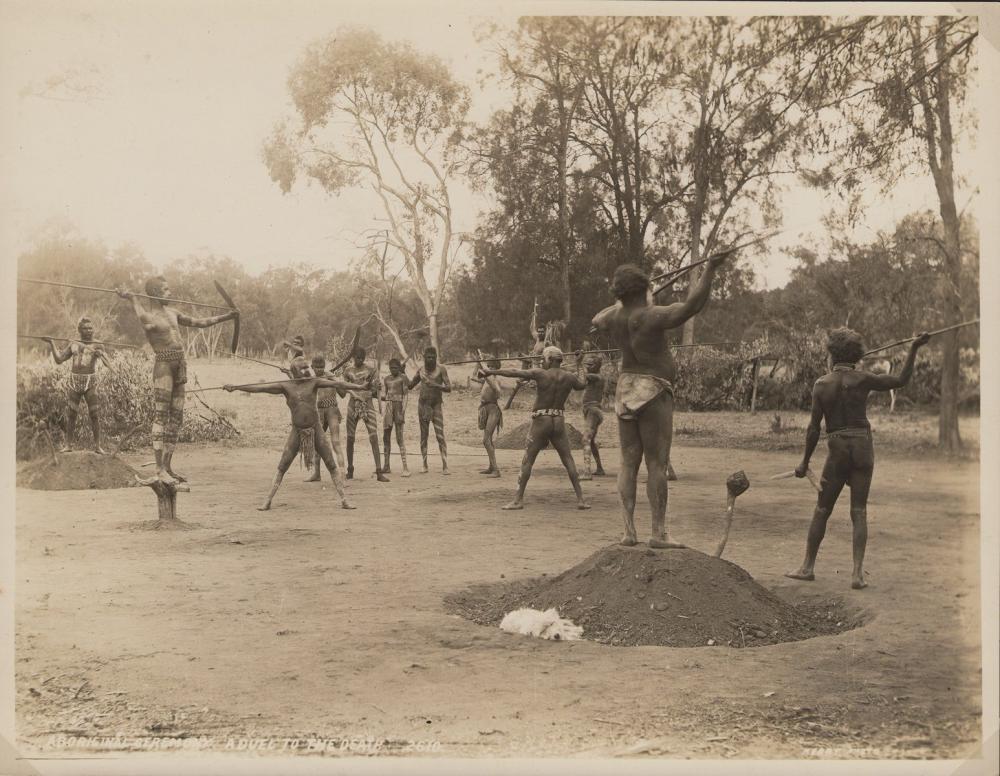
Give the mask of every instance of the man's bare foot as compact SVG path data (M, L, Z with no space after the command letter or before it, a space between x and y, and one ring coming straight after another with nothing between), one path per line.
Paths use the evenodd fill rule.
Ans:
M187 478L173 471L171 468L167 467L166 471L167 471L170 476L177 482L187 482Z
M663 539L651 538L648 543L649 548L660 549L686 548L685 544L669 540L669 538Z
M342 508L346 510L352 510L357 508L352 504L345 498L341 503Z
M354 468L352 467L348 467L345 478L349 480L354 478Z
M168 470L164 469L160 469L157 473L156 478L157 479L166 484L176 484L177 482Z
M868 585L864 580L862 576L853 576L852 581L851 588L858 590L866 588Z
M603 468L599 468L594 471L594 476L602 476L600 477L607 476L606 472Z
M637 543L637 538L635 534L625 533L620 542L623 546L635 546Z
M107 455L107 451L102 447L99 445L94 448L94 452L100 455Z
M787 573L783 576L793 579L803 581L814 581L815 577L813 572L810 570L800 569L796 571Z
M406 478L410 477L412 473L408 470L409 469L404 468L401 475L402 477Z
M578 510L587 510L591 509L591 505L585 501L579 501L577 507Z
M449 475L452 473L451 472L447 467L443 467L442 471L442 475Z
M479 473L483 475L488 475L492 474L494 470L491 466L490 468L484 469L485 470L480 470Z
M321 480L320 473L314 473L302 481L307 482L316 482Z
M140 485L144 486L148 486L159 480L158 476L155 475L147 478L142 478L136 477L136 482Z
M515 500L500 508L506 510L519 510L523 509L523 501Z
M591 473L587 472L579 475L579 480L584 481L590 481L593 479L593 475Z
M271 503L272 502L268 501L263 504L257 508L259 512L260 511L269 511L271 508Z
M389 478L385 476L385 474L381 471L376 471L375 476L378 482L390 482Z
M421 469L420 472L422 474L427 474L429 473L429 469L427 465L428 464L423 464Z
M490 478L499 478L501 477L501 473L499 469L492 471L488 476Z

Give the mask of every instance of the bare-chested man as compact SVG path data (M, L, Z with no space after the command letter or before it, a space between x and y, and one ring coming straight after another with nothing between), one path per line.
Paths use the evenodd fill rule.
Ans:
M207 318L193 318L156 299L149 300L149 311L145 310L137 297L130 292L119 289L119 297L130 300L155 355L153 372L154 412L152 427L152 443L157 469L157 478L166 483L186 480L172 471L171 464L183 418L187 377L184 345L179 326L206 328L236 318L239 312L233 311ZM150 296L169 299L170 289L165 278L158 276L145 281L145 293Z
M110 364L102 344L92 342L94 331L93 324L89 318L83 316L78 323L78 331L81 342L69 342L63 351L57 351L52 339L46 338L56 364L61 364L72 357L70 380L67 393L65 444L59 452L70 452L73 448L79 403L81 398L86 400L96 453L106 454L102 447L97 386L96 362L99 358L108 369Z
M808 532L805 559L800 569L785 575L794 579L812 581L817 553L824 536L828 519L844 485L851 488L850 511L852 523L853 564L852 589L865 588L863 564L867 541L867 500L873 475L874 457L871 429L866 413L867 400L870 392L895 390L905 385L911 378L917 350L930 339L926 332L914 340L902 369L898 375L878 375L855 368L865 350L859 333L844 327L830 332L827 344L832 371L817 380L813 389L812 413L807 432L803 459L795 471L797 477L805 477L820 434L820 423L825 420L828 454L822 475L817 503Z
M478 428L483 431L483 444L488 456L489 462L488 468L479 472L498 479L501 475L497 462L494 443L494 437L502 428L502 420L503 414L499 404L501 389L496 375L489 375L477 370L477 374L471 378L474 382L482 382L478 420ZM493 370L499 370L501 365L499 360L495 358L487 361L486 365Z
M584 364L586 372L583 376L587 383L582 399L582 408L584 421L583 444L583 453L585 472L581 479L590 480L595 476L605 476L596 439L597 432L603 421L603 411L602 407L605 389L605 379L601 372L603 361L600 356L595 354L590 356L584 363L577 359L577 368ZM592 468L592 455L596 465L596 470Z
M496 375L534 381L538 388L525 452L522 462L515 499L502 508L507 510L522 509L525 489L538 453L550 442L557 452L568 474L578 501L578 509L589 509L590 505L584 499L565 426L565 403L572 390L583 390L587 383L580 377L561 368L563 354L557 347L549 346L543 350L542 368L526 370L513 370L491 369L485 370L485 375Z
M282 344L285 348L287 360L290 362L298 357L304 357L304 345L305 343L303 335L295 335L291 341L283 341Z
M653 304L648 275L634 264L622 264L616 270L610 287L618 303L599 312L592 321L597 330L609 335L622 354L622 370L616 387L615 408L618 421L622 462L617 480L626 531L620 543L630 547L637 543L634 521L637 476L644 454L648 477L647 492L652 514L652 535L648 545L652 548L684 547L670 539L666 526L668 491L666 474L672 440L673 384L676 377L676 367L664 336L666 330L678 327L701 310L708 299L716 268L732 251L714 255L706 265L692 295L684 302L664 306Z
M345 461L343 446L340 434L341 413L338 403L337 396L344 397L347 392L343 389L325 388L321 387L317 391L317 407L323 432L329 432L331 446L336 457L338 468L343 468ZM313 376L321 378L334 379L333 375L327 375L325 358L320 355L312 357L311 364ZM304 481L312 482L321 480L320 466L320 457L314 458L312 474ZM289 369L289 376L292 376Z
M390 459L392 434L394 429L400 453L403 477L409 477L411 473L408 468L404 438L406 404L409 390L409 381L403 369L402 363L396 357L389 360L390 374L383 379L383 399L386 403L383 419L384 472L389 473L391 469Z
M354 475L354 454L356 426L359 420L363 420L367 430L376 468L375 476L380 483L390 481L383 472L377 430L377 418L372 397L378 389L378 374L376 370L365 363L366 353L365 348L357 347L354 352L354 363L344 370L344 377L353 383L360 384L363 389L351 391L346 426L348 467L347 472L347 479L352 479Z
M442 461L442 474L449 475L447 456L447 445L444 432L443 407L443 394L452 392L451 386L446 367L437 363L437 349L431 345L424 350L424 365L419 368L417 373L409 382L408 386L411 390L419 384L420 390L418 401L418 420L420 428L420 445L422 460L422 473L428 473L428 452L429 428L432 423Z
M346 498L342 477L329 442L323 432L317 407L317 393L319 389L361 390L364 386L326 378L308 377L308 366L304 358L297 357L291 361L290 367L294 380L277 383L264 383L239 387L228 384L223 387L227 391L239 390L248 393L263 393L283 395L291 412L292 428L280 459L270 492L263 504L258 509L262 511L268 510L286 472L301 449L306 459L306 466L312 468L314 451L320 455L330 474L344 510L354 508Z

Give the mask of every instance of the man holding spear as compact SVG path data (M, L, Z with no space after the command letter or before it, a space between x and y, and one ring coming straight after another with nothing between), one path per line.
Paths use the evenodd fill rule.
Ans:
M157 276L145 281L145 295L150 301L149 311L145 310L139 301L139 295L120 289L116 292L122 298L131 301L136 315L155 354L153 373L154 409L152 428L152 443L157 469L156 479L166 483L184 482L184 478L172 471L172 458L183 419L187 377L184 344L179 327L207 328L230 320L238 320L239 312L234 309L215 317L194 318L176 310L168 304L170 300L170 289L165 277Z
M320 455L330 474L344 509L354 509L346 497L342 478L329 441L323 431L317 409L317 392L321 389L348 390L364 390L364 385L308 376L309 367L302 356L293 359L290 365L293 379L285 381L244 385L226 385L222 387L228 392L239 390L249 393L266 393L284 396L291 413L292 428L281 456L271 489L265 501L258 509L262 511L270 510L273 499L288 469L301 449L306 459L306 467L312 469L314 452Z
M839 328L829 333L827 345L832 371L817 380L813 389L812 415L807 430L803 460L795 470L796 477L807 477L809 462L820 437L820 423L825 420L827 434L828 454L821 478L817 502L808 532L805 558L799 570L786 574L790 579L814 581L814 567L819 547L824 537L828 519L844 485L851 488L851 507L853 559L852 589L865 589L863 563L867 541L867 500L873 475L874 457L870 424L866 415L867 398L871 391L886 391L900 388L909 382L918 349L929 341L930 334L924 333L910 340L912 345L899 375L877 375L856 369L856 365L865 354L860 334L848 328Z
M85 399L87 405L96 453L106 454L101 444L101 433L99 413L99 400L96 384L96 363L99 358L106 368L110 368L110 362L102 344L93 341L94 328L91 320L87 317L82 317L78 323L79 342L70 341L62 351L57 351L52 337L41 338L48 343L56 364L61 364L72 357L70 379L67 394L65 445L59 452L70 452L73 448L77 416L80 399Z
M618 302L598 313L592 321L596 330L608 334L622 350L622 371L616 388L615 407L618 420L622 462L617 481L626 530L620 543L630 547L637 543L634 515L638 469L645 455L648 476L647 493L652 513L652 536L649 542L650 548L673 548L685 546L670 539L666 527L667 493L667 470L672 439L673 383L676 377L676 367L664 337L667 330L681 326L703 308L709 296L716 269L736 248L711 256L694 291L685 302L664 306L654 304L648 275L634 264L619 265L613 277L611 289Z

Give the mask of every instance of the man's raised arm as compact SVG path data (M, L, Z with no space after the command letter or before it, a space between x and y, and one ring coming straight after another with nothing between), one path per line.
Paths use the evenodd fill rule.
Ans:
M151 328L155 325L150 322L148 314L143 308L138 298L131 292L120 289L117 289L118 296L131 302L135 314L140 323L147 332Z
M486 375L494 375L524 380L536 380L536 372L542 372L545 370L535 369L530 369L526 370L518 369L498 369L500 370L485 369L483 373Z
M897 375L888 374L884 375L877 375L865 372L865 378L862 386L870 390L881 391L895 390L902 387L908 383L912 375L916 354L920 347L929 341L930 335L924 332L914 340L902 369Z
M177 318L178 324L188 327L199 328L207 328L235 318L239 314L235 311L231 311L217 316L202 318L194 318L184 314L178 314Z
M224 390L230 392L237 390L248 393L284 394L285 390L283 385L270 383L260 383L262 384L237 386L230 384L223 385Z
M731 250L715 254L710 258L702 272L694 291L685 301L665 306L657 306L658 319L663 328L674 328L682 325L703 309L710 295L712 282L714 278L716 269L733 251Z
M50 338L45 338L50 347L51 352L56 364L60 364L64 362L72 356L73 347L73 343L68 343L66 348L61 352L56 350L53 340Z

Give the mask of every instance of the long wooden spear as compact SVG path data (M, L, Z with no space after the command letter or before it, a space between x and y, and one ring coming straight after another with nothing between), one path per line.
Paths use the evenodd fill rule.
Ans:
M18 338L36 339L45 341L49 340L53 340L82 343L87 344L99 344L106 345L118 348L123 348L140 349L144 346L125 343L110 342L106 341L91 340L85 341L85 340L63 337L51 337L45 336L17 334Z
M784 231L782 228L758 237L746 242L721 251L717 251L705 259L690 264L684 267L657 275L650 279L652 283L667 277L666 281L653 291L654 296L668 288L696 267L706 263L718 256L731 254L742 249L764 241Z
M685 348L732 345L743 344L744 341L724 341L720 342L715 342L671 345L670 348ZM543 354L530 354L527 355L497 358L486 357L482 360L512 361L529 360L535 360L544 358ZM575 351L566 352L563 356L572 356L605 353L616 353L621 351L620 347L610 349L602 349L579 351L579 353ZM466 360L450 362L445 362L441 365L447 366L460 365L473 363L477 363L479 359Z
M38 279L18 277L18 282L22 282L46 285L117 294L118 290L112 289L60 282ZM232 310L232 307L209 304L187 300L159 297L133 292L133 296L164 302L179 304L184 304L220 310Z
M914 341L918 336L911 337L878 347L863 354L862 358L889 349ZM978 324L981 320L977 318L970 321L964 322L946 327L928 333L930 337L960 328Z
M309 377L293 378L277 381L266 381L254 383L242 384L231 386L235 389L257 386L267 386L280 385L288 383L293 383L317 378L310 376ZM211 387L194 389L186 391L186 393L196 393L217 390L224 390L226 386L213 386Z
M279 365L249 357L239 355L235 353L230 353L231 356L238 359L248 361L278 369L283 372L287 373L287 369Z

